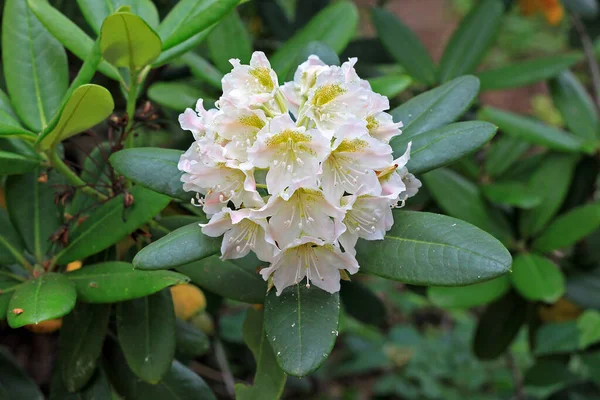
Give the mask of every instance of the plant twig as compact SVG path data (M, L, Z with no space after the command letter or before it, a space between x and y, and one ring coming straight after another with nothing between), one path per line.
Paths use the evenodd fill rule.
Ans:
M218 364L221 369L222 378L226 388L227 392L231 398L235 398L235 380L232 374L230 369L229 364L225 350L220 340L216 339L214 343L215 351L215 356Z
M508 368L511 370L512 375L515 388L515 400L525 400L526 398L524 390L523 380L519 370L515 363L513 354L510 351L506 353L506 360Z
M82 190L85 194L95 197L101 201L109 200L107 196L93 188L89 184L84 181L72 170L67 166L58 154L56 148L52 148L48 155L50 159L52 167L58 172L66 178L68 182L74 185L78 188Z
M592 79L594 103L597 109L597 112L600 112L600 69L594 53L594 48L591 39L586 30L578 15L574 14L571 14L571 18L573 25L579 36L590 71Z

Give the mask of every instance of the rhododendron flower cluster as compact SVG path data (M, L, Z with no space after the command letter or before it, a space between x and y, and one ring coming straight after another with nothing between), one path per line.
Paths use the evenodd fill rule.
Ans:
M293 80L282 85L263 52L254 52L249 65L242 65L238 59L231 60L234 69L222 79L223 92L214 109L206 110L201 99L194 110L188 108L179 118L181 127L192 132L196 140L180 159L179 166L185 191L197 192L198 203L210 218L209 223L200 225L204 234L214 237L223 236L221 251L223 260L241 258L251 252L270 265L259 272L274 285L278 295L287 287L304 281L332 293L340 290L340 281L359 270L354 250L358 239L382 240L394 222L391 208L403 205L405 200L416 193L421 184L406 168L410 151L410 144L402 156L394 160L389 140L401 133L401 122L394 122L388 113L389 103L387 98L372 91L368 82L359 78L354 68L357 59L350 59L341 66L329 66L313 55L298 67Z

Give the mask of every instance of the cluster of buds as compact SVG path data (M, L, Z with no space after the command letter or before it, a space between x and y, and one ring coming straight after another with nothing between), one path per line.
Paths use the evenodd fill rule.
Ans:
M250 251L271 266L261 269L260 274L276 287L278 296L285 288L305 280L330 293L339 292L341 279L359 271L354 249L358 239L381 240L394 223L391 208L403 205L405 200L416 193L422 183L406 170L411 144L402 156L394 161L389 141L401 133L401 123L392 121L388 99L372 91L368 82L359 78L354 68L357 59L351 59L340 67L326 65L314 54L298 67L293 81L281 85L263 52L254 52L249 66L232 59L233 70L222 79L223 92L214 109L206 110L200 98L195 110L189 109L179 116L180 127L193 133L195 141L180 159L179 169L184 172L182 179L185 191L197 192L198 203L210 218L210 222L201 225L203 233L212 237L224 236L221 247L222 259L244 258Z

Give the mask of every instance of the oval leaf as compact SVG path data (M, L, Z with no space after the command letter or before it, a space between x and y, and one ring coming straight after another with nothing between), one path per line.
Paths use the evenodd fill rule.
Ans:
M394 225L383 241L369 241L359 240L357 247L357 259L363 272L412 284L446 286L461 286L491 279L508 272L512 261L510 254L497 239L468 223L446 216L422 212L394 211Z
M279 297L272 291L266 296L264 321L267 339L272 348L279 365L285 372L291 375L300 377L305 376L319 368L325 361L332 350L338 334L338 327L340 312L339 293L330 294L314 286L307 288L303 283L285 289Z
M479 306L487 304L495 300L506 293L510 289L511 285L510 279L506 274L501 277L484 282L462 287L429 287L427 290L427 295L430 301L438 307L447 308L467 308Z
M497 177L502 175L529 149L530 145L526 142L518 138L513 137L509 135L502 135L499 139L494 141L487 154L485 161L485 171L492 177Z
M152 294L166 287L189 282L185 276L171 271L155 271L151 272L135 270L131 264L122 262L108 262L84 267L80 269L66 274L67 278L75 285L79 300L90 303L111 303L134 299Z
M17 289L13 295L9 303L8 322L12 328L18 328L30 324L36 324L48 320L61 317L69 313L75 305L77 294L74 286L63 274L49 273L28 281Z
M544 301L548 303L552 303L559 299L565 293L565 280L563 275L559 268L546 258L533 254L520 254L515 258L512 269L511 279L516 290L524 297L530 300L537 301Z

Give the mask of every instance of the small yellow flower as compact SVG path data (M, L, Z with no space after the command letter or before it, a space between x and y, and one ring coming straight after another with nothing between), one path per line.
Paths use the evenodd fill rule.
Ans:
M564 15L564 10L559 0L519 0L519 5L523 15L527 16L539 13L542 13L549 24L554 25L558 25L561 21Z

